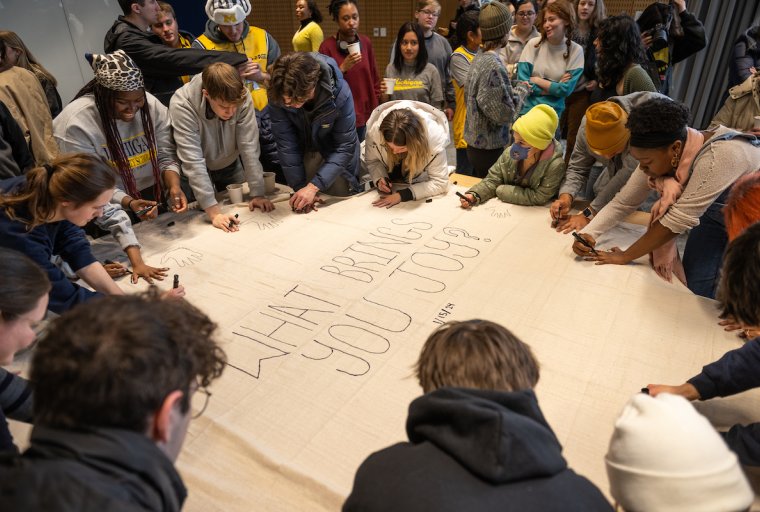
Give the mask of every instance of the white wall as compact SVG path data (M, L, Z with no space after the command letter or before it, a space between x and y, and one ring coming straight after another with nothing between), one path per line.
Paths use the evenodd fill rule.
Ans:
M65 106L80 88L92 78L92 71L84 56L86 52L103 53L103 42L105 34L121 11L116 0L0 0L0 29L13 31L17 33L35 56L59 81L58 90Z

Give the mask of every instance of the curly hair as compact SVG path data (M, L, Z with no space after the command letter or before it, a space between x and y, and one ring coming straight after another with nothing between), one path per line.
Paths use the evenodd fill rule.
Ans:
M270 81L267 93L269 101L277 105L282 105L284 96L296 99L307 97L310 91L316 87L321 75L321 66L315 57L308 53L302 52L296 52L280 56L270 68Z
M721 317L725 318L729 316L746 325L756 326L760 324L760 288L756 285L760 277L760 223L755 223L749 227L729 244L724 257L724 263L717 298L722 309Z
M640 32L637 24L630 16L625 15L611 16L605 19L600 23L597 37L600 43L600 47L597 52L597 78L602 87L608 88L613 87L620 81L629 65L646 62L646 51L642 41Z
M471 320L460 322L450 322L443 325L431 334L423 346L419 359L415 367L416 376L425 393L448 386L504 391L516 391L534 388L539 379L539 364L532 352L531 348L506 328L494 322L483 320Z
M60 428L95 427L119 428L144 433L151 414L158 410L167 396L175 390L183 391L179 409L185 414L189 409L192 386L205 387L222 374L226 363L226 355L213 338L217 326L202 312L184 300L163 300L153 286L147 293L139 295L107 296L73 308L55 320L35 350L31 366L31 376L34 392L35 423Z
M335 22L337 22L342 7L347 5L352 4L358 9L358 0L331 0L331 1L328 7L328 12L332 17Z
M566 25L565 34L567 51L563 56L566 60L569 59L575 28L577 23L576 18L576 12L574 6L566 0L558 0L551 4L545 5L539 14L536 24L539 28L541 35L539 42L534 46L537 48L547 40L546 32L543 26L546 15L550 13L558 16Z
M681 133L685 134L685 130L688 125L690 114L689 108L683 104L665 97L656 97L632 108L625 127L631 132L631 137L642 136L655 136L659 134L670 134ZM665 147L679 138L675 138L661 145Z

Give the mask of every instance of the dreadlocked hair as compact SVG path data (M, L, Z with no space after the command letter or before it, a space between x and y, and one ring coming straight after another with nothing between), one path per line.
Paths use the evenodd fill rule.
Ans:
M541 37L539 41L535 46L537 49L547 38L543 25L544 19L548 13L556 14L566 25L565 34L567 51L563 56L565 60L569 59L573 37L576 26L576 16L574 6L566 0L558 0L550 4L546 5L541 11L537 25L540 27Z
M74 99L90 94L94 96L95 104L98 111L106 140L107 148L111 158L111 165L115 167L129 195L134 198L141 198L128 158L124 152L123 143L116 122L116 115L114 106L118 91L110 89L99 84L93 79L81 89ZM140 110L142 125L148 145L154 180L154 196L157 201L161 200L163 192L158 161L154 128L147 101Z

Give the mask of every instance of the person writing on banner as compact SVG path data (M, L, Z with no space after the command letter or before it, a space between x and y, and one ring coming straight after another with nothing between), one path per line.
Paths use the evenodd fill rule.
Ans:
M248 182L251 199L248 204L251 210L258 208L265 212L273 211L274 205L265 196L263 169L259 159L258 129L252 100L236 73L235 69L225 63L214 63L176 92L171 101L169 110L171 114L178 155L194 196L214 227L225 232L238 230L239 220L229 213L223 213L216 200L214 192L224 191L227 185Z
M164 279L167 269L148 266L142 259L140 246L132 227L132 222L155 219L165 202L172 211L187 212L187 199L180 185L180 169L171 132L171 126L168 109L149 93L145 91L142 74L130 57L120 50L112 54L102 55L87 55L96 77L80 90L74 101L67 105L53 123L53 131L61 152L83 152L99 154L110 161L118 176L117 188L111 201L121 206L131 217L119 209L106 208L103 215L96 220L96 224L113 235L126 253L133 267L132 276L133 283L141 276L148 281ZM112 269L113 277L125 274L126 268L119 267Z
M725 257L718 298L722 311L721 316L730 318L744 326L755 326L744 329L748 339L740 348L729 351L716 361L704 366L701 372L681 385L648 384L647 388L652 396L662 393L670 393L682 396L690 400L707 400L717 397L725 397L760 387L760 307L760 293L757 285L760 274L760 223L755 222L729 244ZM731 449L737 453L742 464L753 466L760 466L760 423L751 423L747 425L735 425L722 435Z
M504 151L498 161L493 165L484 179L469 189L460 199L461 207L467 209L484 203L494 197L508 203L524 205L537 205L544 204L556 194L565 172L565 168L560 143L553 138L558 126L558 117L554 110L547 105L537 105L513 124L514 143L509 149Z
M278 140L277 146L280 160L288 185L296 191L288 203L296 213L308 213L324 202L319 196L320 191L330 195L345 197L363 190L359 181L360 159L360 146L357 138L352 94L348 85L343 79L337 64L332 58L316 53L297 52L280 57L272 67L270 84L268 91L273 132Z
M368 123L369 128L362 161L381 196L373 202L373 206L389 208L401 202L423 199L446 192L448 185L448 170L446 148L449 143L448 124L445 114L425 103L404 100L385 103L373 112Z
M566 234L584 228L625 184L638 165L638 161L630 155L630 133L626 126L628 114L633 107L655 97L668 98L658 93L641 92L627 95L613 97L606 101L594 104L588 108L581 122L572 157L566 171L565 178L560 186L558 199L551 204L550 213L553 228ZM590 204L579 213L569 216L574 200L586 190L593 167L597 162L604 168L592 185L593 196Z
M688 127L689 109L683 104L661 98L655 98L633 108L626 124L631 134L630 154L639 161L639 166L623 188L580 233L590 247L576 241L572 250L585 259L601 264L626 264L645 255L650 254L650 264L663 279L671 282L673 275L688 286L695 294L710 298L714 297L727 238L721 211L732 183L741 176L760 168L760 139L722 127L710 132L700 132ZM635 210L645 201L651 190L656 190L660 198L652 208L652 214L648 231L626 250L614 247L610 251L592 250L600 236ZM690 229L682 261L675 245L676 236Z

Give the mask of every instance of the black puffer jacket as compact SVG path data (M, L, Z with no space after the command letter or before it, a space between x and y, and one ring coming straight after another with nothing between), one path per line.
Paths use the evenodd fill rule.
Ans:
M247 62L247 57L243 54L202 50L191 48L171 48L163 44L159 36L141 29L119 16L105 36L104 47L106 52L111 53L120 49L132 58L143 73L146 90L158 98L167 107L175 90L182 86L180 76L198 74L208 65L217 62L223 62L236 66Z

